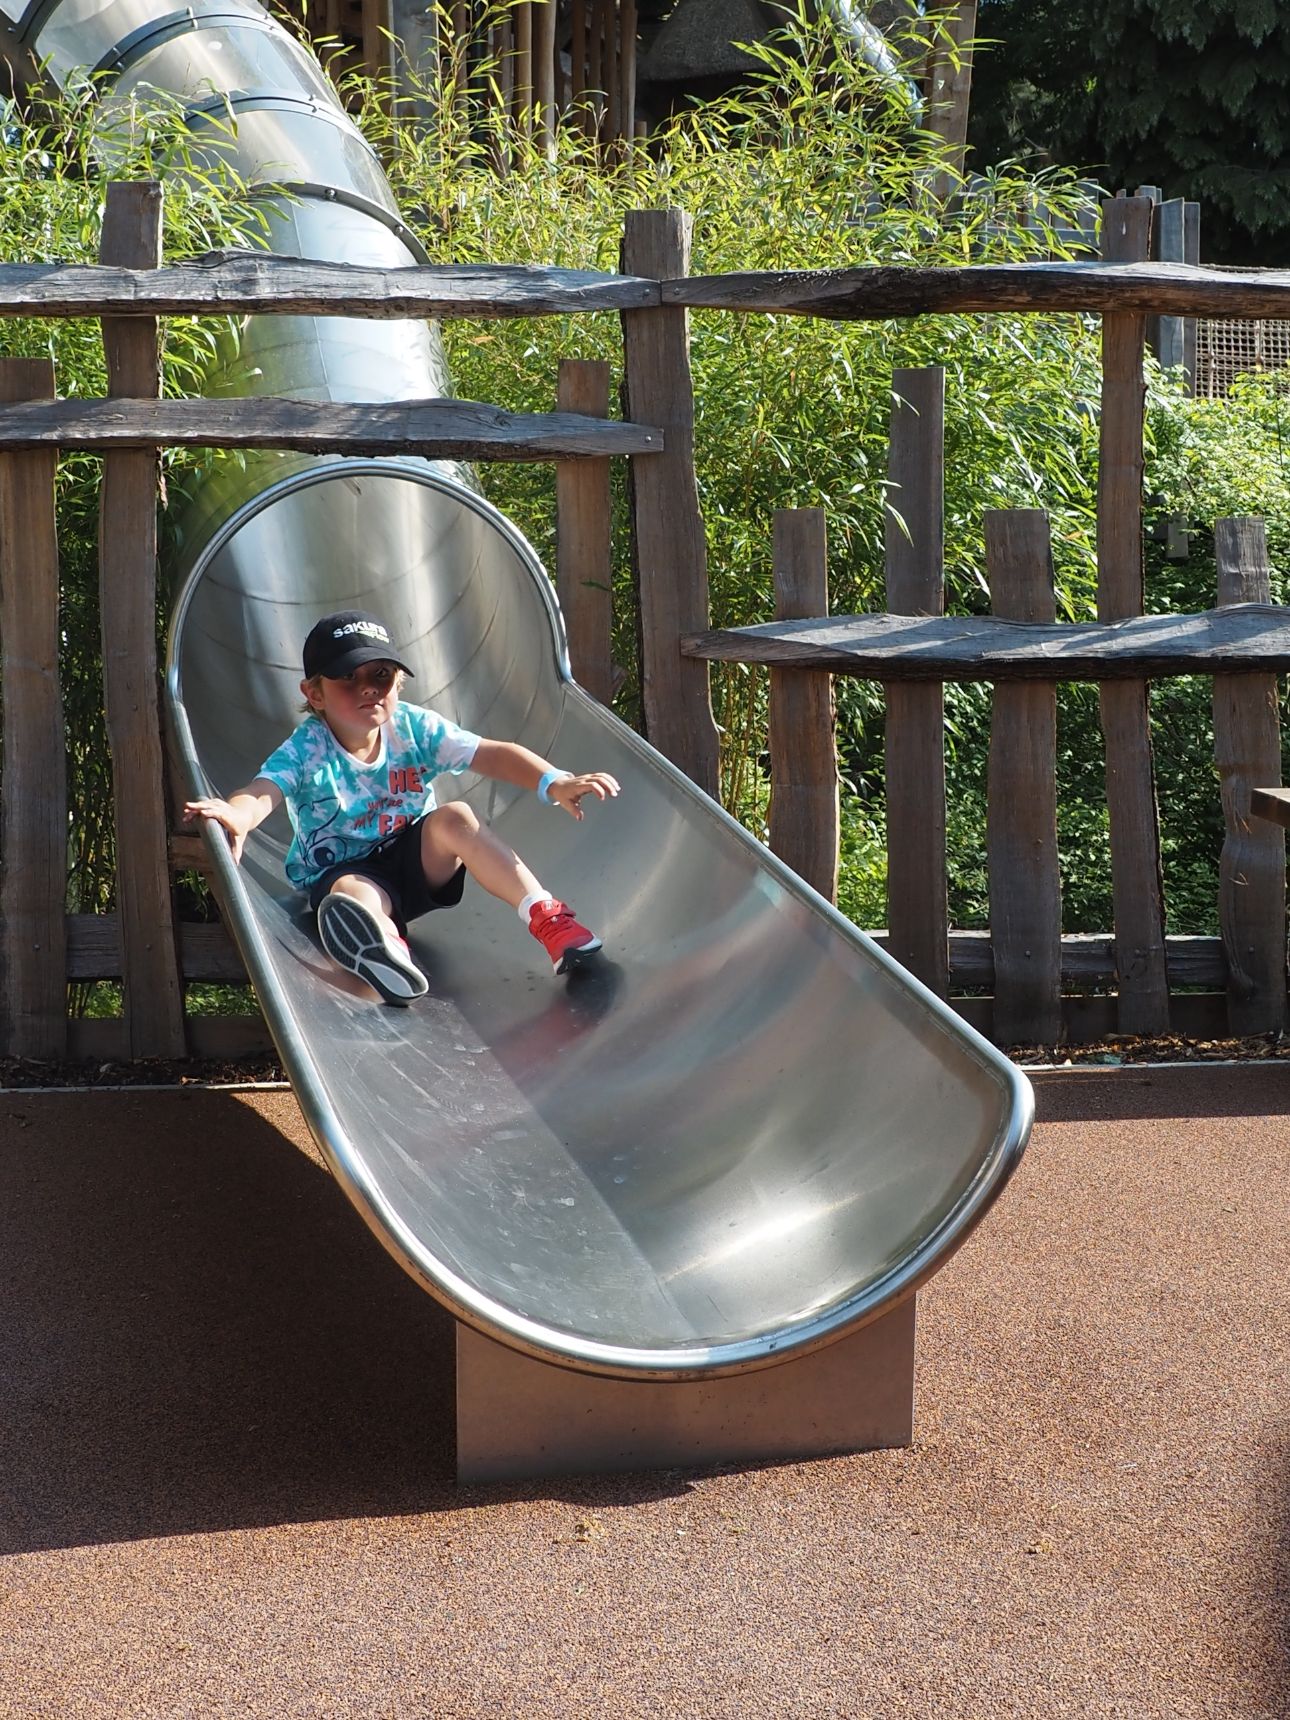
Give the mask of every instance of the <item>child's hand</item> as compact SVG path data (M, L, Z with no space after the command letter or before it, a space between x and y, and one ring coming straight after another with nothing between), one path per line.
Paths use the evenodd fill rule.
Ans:
M246 837L249 827L247 822L229 802L215 798L199 798L185 804L183 816L186 823L190 823L199 818L216 821L227 831L235 863L240 862Z
M620 790L619 784L613 776L603 771L579 774L555 780L547 789L547 798L553 803L561 806L577 820L581 820L584 816L581 806L582 799L590 794L602 800L617 797Z

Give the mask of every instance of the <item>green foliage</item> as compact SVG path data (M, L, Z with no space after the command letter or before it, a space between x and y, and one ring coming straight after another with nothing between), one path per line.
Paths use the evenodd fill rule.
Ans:
M977 63L971 138L975 165L1026 151L1104 174L1113 185L1162 184L1169 194L1201 201L1205 255L1218 261L1286 264L1290 257L1290 13L1272 0L982 0L979 33L995 45L981 49Z
M1074 223L1080 194L1068 175L999 168L961 206L946 210L928 190L941 158L880 80L817 31L755 48L764 72L751 90L676 118L648 146L606 161L573 127L561 131L551 159L484 100L495 66L462 66L463 102L427 87L412 97L426 124L387 91L347 82L407 217L437 260L614 269L627 211L678 204L694 216L694 273L869 263L1007 261L1054 253L1054 235L1020 219L1041 202L1055 223ZM829 515L831 608L837 613L883 607L884 535L900 515L885 480L892 367L946 366L946 559L949 608L964 613L987 609L981 518L987 507L1042 506L1052 517L1061 614L1083 620L1094 612L1099 329L1094 319L1001 315L844 323L709 313L691 318L698 474L708 535L713 622L731 625L770 618L772 516L776 508L819 504ZM1188 402L1164 379L1152 378L1148 441L1152 523L1181 512L1193 525L1193 557L1172 564L1153 546L1148 579L1152 607L1206 608L1213 600L1212 525L1225 512L1263 513L1278 558L1290 547L1290 516L1283 481L1281 399L1271 388L1248 388L1230 405ZM96 463L70 458L60 468L60 523L65 572L65 680L74 805L71 906L95 911L111 904L110 775L102 733L96 573ZM0 259L90 261L98 243L103 119L81 94L39 120L12 121L0 140ZM1206 683L1166 683L1154 694L1172 928L1208 929L1219 842ZM599 357L621 370L621 332L614 316L456 323L444 330L458 393L518 410L550 410L560 357ZM1096 691L1078 686L1060 694L1060 832L1068 930L1110 926L1108 847ZM166 253L173 258L247 239L258 205L229 175L195 171L173 110L132 111L112 154L122 177L168 171ZM842 907L863 925L884 922L886 881L882 697L873 684L839 681L844 800ZM989 688L946 689L951 919L963 927L988 923L984 830ZM767 807L765 676L733 666L713 676L726 804L761 835ZM102 392L102 352L94 323L5 324L3 352L51 352L64 395ZM484 475L490 496L553 561L554 481L550 466L494 465ZM627 673L619 710L629 721L639 712L627 524L622 494L617 497L615 654ZM172 320L166 334L166 390L198 392L225 326ZM171 488L192 478L195 457L168 457Z
M1043 202L1053 222L1074 221L1081 194L1066 175L999 170L959 209L947 210L928 190L941 158L936 139L908 131L905 110L886 85L817 27L750 48L763 69L746 93L687 112L628 157L605 163L574 129L561 131L553 159L484 108L453 106L436 88L417 91L416 108L439 115L428 132L402 124L399 107L358 83L365 125L385 154L397 197L434 257L457 263L507 261L614 269L625 215L631 209L678 205L694 216L694 273L872 263L1005 261L1050 254L1058 247L1049 228L1024 226L1019 216ZM836 613L882 607L888 499L885 473L892 367L943 364L947 370L947 577L951 604L968 610L986 607L981 514L986 507L1045 506L1052 515L1066 611L1084 614L1092 603L1095 529L1089 483L1097 435L1087 407L1100 379L1097 325L1078 318L958 317L877 323L708 313L691 318L698 477L707 532L713 624L753 623L772 615L771 526L776 508L822 505L829 511L831 604ZM549 410L560 356L599 357L622 366L617 318L581 318L452 325L445 331L458 392L521 410ZM726 803L756 831L765 824L765 677L736 666L714 674ZM844 770L860 801L855 830L881 828L882 696L871 683L839 682ZM548 561L554 554L553 482L549 470L507 466L484 474L490 497L519 523ZM621 622L614 651L629 673L619 709L636 715L635 641ZM631 618L626 523L620 521L617 614ZM954 756L970 732L959 730L955 706L949 739ZM872 873L876 848L868 836L861 845Z
M116 178L166 180L164 249L169 258L192 256L221 245L250 243L262 225L256 204L230 170L199 167L190 155L178 102L159 95L108 110L99 106L94 85L86 83L32 112L4 112L0 126L0 262L96 262L105 196L105 161ZM103 718L97 553L99 461L72 454L58 464L57 511L62 571L61 658L72 824L69 834L69 910L100 913L112 906L115 839L112 821L111 769ZM96 319L0 319L0 356L47 357L53 361L57 391L67 397L97 397L106 391L105 359ZM170 395L199 393L218 340L228 327L218 319L173 319L165 323L163 388ZM172 449L162 459L167 484L181 483L195 456Z

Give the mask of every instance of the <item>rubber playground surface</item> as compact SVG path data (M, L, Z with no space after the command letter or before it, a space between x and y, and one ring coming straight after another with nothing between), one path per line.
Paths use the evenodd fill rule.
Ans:
M1290 1715L1290 1226L1290 1066L1249 1065L1087 1069L1036 1077L1040 1119L1020 1172L984 1225L919 1298L918 1400L912 1449L767 1468L461 1489L452 1480L452 1321L386 1258L317 1161L290 1093L278 1091L0 1091L0 1716L615 1717L1229 1716Z

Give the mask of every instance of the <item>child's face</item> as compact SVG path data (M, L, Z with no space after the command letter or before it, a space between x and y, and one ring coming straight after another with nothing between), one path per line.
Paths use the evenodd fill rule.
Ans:
M315 711L336 730L347 732L366 732L385 723L392 715L398 698L399 672L395 664L387 661L376 661L362 664L350 674L339 678L319 677L315 682L303 681L300 688Z

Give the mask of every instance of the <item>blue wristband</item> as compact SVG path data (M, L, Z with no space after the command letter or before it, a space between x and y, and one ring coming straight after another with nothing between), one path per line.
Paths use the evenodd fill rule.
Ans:
M553 806L557 805L549 799L548 790L554 782L569 779L571 773L562 770L554 769L548 771L543 774L536 788L537 797L546 805Z

